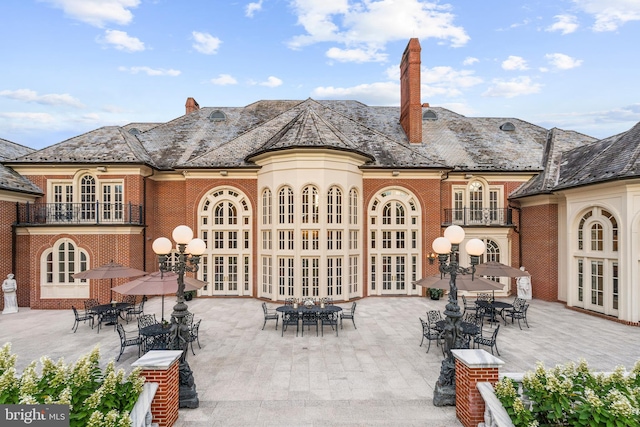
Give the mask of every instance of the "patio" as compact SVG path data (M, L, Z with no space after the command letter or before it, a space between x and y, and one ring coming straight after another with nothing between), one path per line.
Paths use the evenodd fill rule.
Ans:
M187 303L196 320L203 318L199 337L203 349L195 347L196 357L189 353L188 359L194 373L200 401L199 409L181 409L177 427L249 425L339 426L457 426L454 407L437 408L432 405L433 388L439 374L442 351L433 344L427 355L426 346L420 347L421 327L418 317L425 317L428 309L444 310L446 298L437 301L415 297L382 298L370 297L358 301L354 328L351 322L346 322L338 337L326 331L324 337L316 337L314 330L296 338L295 329L289 328L282 338L280 322L276 331L271 320L262 331L263 317L260 300L245 298L195 299ZM498 337L498 347L505 364L501 372L522 372L533 369L537 360L543 361L547 367L584 357L593 370L610 371L620 364L630 370L637 359L640 337L639 329L565 309L563 304L532 300L528 315L530 328L502 324ZM103 364L117 356L120 348L118 334L107 326L98 333L87 324L80 324L76 333L72 333L73 315L71 310L32 310L20 308L20 313L0 316L0 345L11 340L13 353L18 355L18 371L44 354L55 360L62 357L70 363L100 344ZM136 348L127 348L116 366L130 370L130 364L138 358ZM160 297L147 301L144 311L160 317ZM165 313L171 313L174 298L168 297ZM138 327L133 323L123 325L128 332Z

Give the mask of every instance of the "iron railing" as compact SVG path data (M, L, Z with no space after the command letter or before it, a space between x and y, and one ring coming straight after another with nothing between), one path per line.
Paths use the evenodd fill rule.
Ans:
M443 225L447 225L484 226L513 226L512 209L508 208L491 208L475 209L463 207L463 208L444 209L444 221Z
M16 203L17 215L17 225L51 225L124 224L143 225L143 206L130 203L104 203L95 202L91 203Z

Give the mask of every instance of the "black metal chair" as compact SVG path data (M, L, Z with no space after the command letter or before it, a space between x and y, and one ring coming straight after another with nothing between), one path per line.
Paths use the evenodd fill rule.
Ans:
M97 332L99 333L100 329L103 324L110 326L113 325L115 330L118 323L119 314L117 310L113 309L114 310L109 310L98 313L98 319Z
M262 329L263 331L266 324L267 320L274 320L276 321L276 325L275 329L277 330L278 323L279 317L279 313L273 309L269 309L264 301L262 304L262 306L264 314L264 321Z
M126 347L131 346L137 346L138 350L138 357L140 357L141 346L142 342L141 338L139 335L134 338L128 338L126 333L122 325L118 323L116 326L120 339L120 352L116 360L118 362Z
M87 320L89 320L92 328L93 330L94 320L94 315L91 313L80 314L74 306L72 306L72 309L74 313L75 319L74 325L72 328L73 331L76 332L79 323L82 322L86 323Z
M302 315L302 331L301 335L304 336L304 327L307 326L309 331L311 326L315 326L316 330L316 334L318 337L318 313L314 312L303 312Z
M354 320L356 307L356 302L354 301L348 313L341 312L340 317L340 324L341 330L343 327L343 320L346 319L351 319L354 325L354 328L357 329L356 325L355 324L355 318Z
M520 320L523 319L528 329L527 312L529 306L524 299L516 298L513 304L513 308L507 309L504 315L505 325L506 323L506 318L510 316L513 324L515 318L518 320L518 324L521 330L521 325Z
M298 312L292 311L294 312L287 312L283 313L282 322L282 327L281 335L282 337L288 326L294 326L295 324L296 330L296 336L298 335L299 327L299 317Z
M143 315L145 314L138 316L138 328L140 329L155 324L159 323L158 322L155 317L155 314L152 315L150 314Z
M428 344L427 353L429 352L431 341L435 340L438 344L440 337L440 332L435 329L430 327L429 322L425 322L422 318L419 318L422 326L422 339L420 345L421 347L425 338L428 340Z
M202 319L199 319L198 321L190 326L188 338L188 343L190 343L192 352L195 357L195 353L193 347L193 342L197 342L199 349L201 349L201 347L199 341L199 329L201 322Z
M133 307L129 307L126 314L127 318L127 322L131 320L134 317L138 317L142 315L143 314L144 306L146 300L143 299L138 305L134 305Z
M472 302L468 301L465 295L462 295L461 297L463 302L464 312L473 311L474 313L477 309L478 308L474 301Z
M493 349L494 347L499 357L500 355L497 346L497 337L500 326L500 324L498 324L492 334L491 337L487 337L483 336L482 328L480 331L480 334L475 337L473 341L474 343L474 349L476 345L480 346L480 345L489 346L493 355Z
M100 305L99 301L96 299L89 299L84 301L85 314L94 316L94 318L97 317L97 312L93 311L93 307ZM94 321L95 323L95 318Z
M324 335L323 333L324 325L329 325L333 330L335 326L336 336L338 336L338 312L331 311L329 312L325 312L321 313L319 320L320 321L322 336Z

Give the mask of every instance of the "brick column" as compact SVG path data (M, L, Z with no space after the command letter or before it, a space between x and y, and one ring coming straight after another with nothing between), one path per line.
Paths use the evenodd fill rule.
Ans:
M147 382L159 383L159 387L151 404L152 422L157 424L161 427L171 427L178 418L179 400L179 362L182 351L150 351L131 365L134 367L140 367L142 370L141 375L145 377Z
M504 362L482 349L459 349L452 351L455 361L456 403L456 415L460 422L466 427L476 427L479 423L484 422L484 416L485 406L483 398L477 388L476 384L480 382L488 382L494 385L499 379L499 368Z

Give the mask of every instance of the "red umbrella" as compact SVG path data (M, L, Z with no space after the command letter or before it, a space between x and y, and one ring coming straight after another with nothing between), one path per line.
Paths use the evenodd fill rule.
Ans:
M104 265L74 274L73 275L73 279L94 279L98 280L103 279L111 279L111 283L110 287L112 287L113 282L112 278L125 278L142 276L148 274L147 272L115 263L112 261ZM111 293L111 299L113 299L112 292Z
M162 295L162 318L164 321L164 296L170 294L175 294L178 290L178 274L171 272L163 272L157 271L121 285L114 287L112 291L125 295ZM198 290L208 283L197 279L184 276L185 291Z

